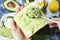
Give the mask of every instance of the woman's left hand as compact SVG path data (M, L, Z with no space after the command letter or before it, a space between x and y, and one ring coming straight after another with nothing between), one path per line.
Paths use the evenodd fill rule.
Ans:
M55 21L59 23L55 23L51 21L48 21L49 27L51 28L58 27L60 30L60 18L53 18L51 19Z

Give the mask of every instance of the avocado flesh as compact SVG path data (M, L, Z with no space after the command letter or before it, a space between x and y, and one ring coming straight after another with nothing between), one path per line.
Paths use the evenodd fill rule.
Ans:
M47 20L42 18L31 18L26 15L26 13L29 13L29 14L34 10L30 10L28 9L34 8L34 9L39 7L36 6L38 5L33 5L33 3L31 3L28 5L15 16L14 19L19 26L27 37L30 37L40 29L44 27L47 23ZM40 10L36 9L36 11L38 11ZM32 14L34 14L33 12ZM29 11L30 12L28 12L28 11ZM39 12L39 13L40 13L41 12ZM30 16L31 16L31 15L30 14Z
M12 0L9 0L4 2L4 6L7 10L12 11L16 11L19 6L20 8L20 5L16 2ZM13 4L12 6L10 5L11 6L10 8L7 4L10 2L14 3ZM15 5L15 6L14 7L14 5Z

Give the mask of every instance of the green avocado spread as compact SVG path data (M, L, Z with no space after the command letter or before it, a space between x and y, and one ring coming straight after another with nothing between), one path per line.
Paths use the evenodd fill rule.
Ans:
M19 26L27 37L30 37L40 29L44 27L47 23L47 20L40 17L38 17L38 13L40 16L40 12L36 4L35 6L33 3L31 3L28 5L19 12L14 18L14 19ZM28 13L28 17L27 15ZM35 9L32 9L33 8ZM34 12L35 11L37 12ZM31 18L30 19L30 17L31 17ZM34 17L36 18L33 18Z

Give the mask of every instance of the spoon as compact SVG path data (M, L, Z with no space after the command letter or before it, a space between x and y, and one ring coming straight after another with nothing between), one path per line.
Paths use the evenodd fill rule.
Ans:
M42 15L41 17L48 20L58 24L58 22L51 19L47 18L41 10L40 11Z

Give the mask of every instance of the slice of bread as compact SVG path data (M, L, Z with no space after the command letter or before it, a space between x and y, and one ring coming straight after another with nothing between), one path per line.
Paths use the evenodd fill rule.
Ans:
M16 22L20 27L24 33L27 37L30 37L40 29L44 27L47 23L47 20L44 19L40 17L41 18L31 18L26 15L26 13L31 14L29 13L35 14L31 11L35 11L30 9L32 8L36 9L35 8L38 8L37 5L34 5L31 3L28 5L15 16L14 19ZM37 9L36 10L36 11L40 11ZM39 13L40 13L41 12L39 12Z

